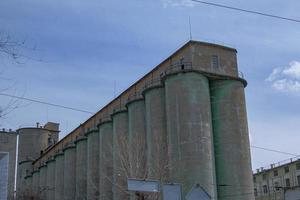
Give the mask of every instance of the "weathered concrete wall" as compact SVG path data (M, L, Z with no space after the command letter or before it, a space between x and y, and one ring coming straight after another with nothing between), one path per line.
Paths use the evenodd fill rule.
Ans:
M171 182L180 183L183 185L183 195L185 196L194 184L200 184L200 186L204 188L213 199L217 199L216 190L215 170L214 161L213 139L212 133L210 100L208 79L203 75L193 72L189 72L187 73L177 73L166 77L165 82L166 108L167 128L168 138L169 160L170 180Z
M19 162L18 168L17 179L17 198L21 199L25 197L24 196L26 191L26 186L25 181L26 183L25 177L26 177L32 173L32 161L31 160L27 161Z
M23 199L32 199L32 175L29 175L25 177L26 186L25 188L25 192L23 197L25 198Z
M146 179L146 149L147 151L146 142L146 132L145 109L145 104L144 99L138 98L139 99L134 99L127 104L128 112L128 137L129 151L130 173L130 178L142 179Z
M14 194L15 173L16 157L16 150L17 134L14 132L4 132L0 131L0 152L4 152L8 153L8 178L7 182L3 180L2 184L6 184L5 185L7 189L6 193L8 197L8 199L12 199Z
M99 199L99 194L100 196L99 189L99 131L97 130L92 130L86 134L87 140L87 199L96 200L94 199Z
M113 134L112 121L110 120L108 121L102 122L98 127L100 135L99 138L99 150L100 154L99 158L99 182L100 200L112 200L113 198L112 187L113 189L112 181L113 183L113 152L112 154L113 148Z
M39 178L40 174L39 170L35 170L34 172L33 170L32 177L32 195L34 199L38 199L40 198L39 187Z
M47 192L46 191L47 200L54 200L55 198L55 174L56 166L56 162L54 158L53 158L47 161Z
M128 114L126 110L125 110L114 113L112 116L113 122L113 179L113 200L129 200L129 195L127 191L127 179L129 175L129 171L130 167L129 165L128 148Z
M145 98L146 118L147 147L147 169L148 179L159 180L163 183L168 182L168 160L167 137L166 123L165 100L165 89L161 86L156 86L146 89L144 93ZM153 200L158 198L153 195L154 196ZM161 195L158 199L162 199Z
M28 160L34 160L41 156L41 151L47 148L48 144L48 138L50 133L48 130L39 128L23 128L18 130L19 135L18 160L20 162Z
M251 162L250 149L246 109L244 91L244 86L242 82L231 80L220 80L218 81L212 81L210 86L211 94L213 119L214 141L217 178L219 200L239 200L242 195L244 200L254 200L254 194L250 191L253 187L252 177ZM233 193L237 196L232 196Z
M167 137L166 123L165 100L165 91L162 86L156 87L158 86L147 89L144 94L145 98L146 112L146 117L147 147L147 153L148 175L148 179L159 179L162 181L167 181L168 173L168 164L167 159L168 161Z
M76 149L74 144L70 144L63 150L64 152L64 200L74 200L76 195L76 183L75 185L76 179Z
M64 189L64 155L63 153L59 153L55 155L55 161L56 165L55 174L55 200L63 200L64 194L63 195Z
M40 195L41 199L46 199L47 189L47 165L44 165L39 168L40 173L39 182L39 187Z
M76 200L84 200L86 199L87 191L87 138L85 137L81 137L81 138L75 141L76 147L76 192Z

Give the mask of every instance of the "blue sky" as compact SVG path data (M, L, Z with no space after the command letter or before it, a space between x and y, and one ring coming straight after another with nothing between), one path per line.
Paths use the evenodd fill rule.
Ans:
M260 146L300 154L298 148L300 137L298 129L300 118L300 108L299 104L300 94L300 24L192 3L187 0L157 0L145 1L137 0L119 1L113 0L89 1L69 0L43 0L0 0L0 31L19 41L25 40L26 48L19 49L23 56L20 65L3 55L0 60L1 78L0 84L5 88L10 87L5 92L96 112L114 98L114 93L118 94L138 79L189 39L189 28L188 19L191 18L193 39L231 46L238 49L239 68L249 83L246 92L250 134L252 145ZM28 102L18 102L19 108L8 114L0 123L1 127L14 129L25 126L32 126L37 122L55 121L61 123L62 137L89 117L89 114L80 113ZM220 3L300 19L299 11L300 2L296 0L283 1L279 0L250 1L238 0L215 0L209 2ZM289 158L289 156L260 150L252 149L253 169ZM0 105L4 108L10 99L1 96ZM113 90L116 82L116 91Z

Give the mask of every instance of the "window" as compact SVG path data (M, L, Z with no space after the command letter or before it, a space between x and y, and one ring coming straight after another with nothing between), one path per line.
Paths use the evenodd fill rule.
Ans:
M284 169L285 173L289 173L289 166L286 166Z
M268 193L268 190L267 185L264 185L263 188L263 193L266 194Z
M255 187L254 192L254 193L256 197L258 193L256 188Z
M300 162L296 163L296 169L299 170L300 170Z
M212 66L214 70L218 69L219 67L219 57L217 55L213 55L212 58Z
M288 177L286 180L286 187L290 187L290 179Z
M278 170L274 170L273 174L275 175L273 176L278 176Z
M298 186L300 186L300 175L298 175L297 178Z

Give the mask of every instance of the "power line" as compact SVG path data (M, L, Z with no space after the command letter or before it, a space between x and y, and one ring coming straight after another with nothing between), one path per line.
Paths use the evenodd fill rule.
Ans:
M4 93L0 93L1 96L3 96L19 99L28 101L41 104L57 107L61 108L75 111L84 113L93 114L95 113L88 111L76 108L66 106L52 103L42 101L34 99L22 97L20 96L12 95Z
M254 14L260 15L262 16L274 18L283 20L290 21L298 23L300 23L300 20L298 19L289 18L276 15L265 13L264 13L257 11L249 10L236 7L229 6L222 4L213 3L199 0L190 0L194 2L208 5L223 8L233 10L243 12Z
M28 98L23 97L9 94L4 93L0 93L1 96L4 96L19 99L42 104L57 107L61 108L75 111L80 112L91 114L95 114L94 113L89 111L76 108L66 106L52 103L42 101L34 99ZM276 150L263 147L259 147L257 146L251 145L251 148L254 148L263 150L271 152L279 153L287 155L296 156L300 156L292 153L281 151Z
M252 148L260 149L263 150L273 152L284 154L294 156L299 156L299 155L287 152L280 151L272 149L267 149L269 148L255 146L251 145Z

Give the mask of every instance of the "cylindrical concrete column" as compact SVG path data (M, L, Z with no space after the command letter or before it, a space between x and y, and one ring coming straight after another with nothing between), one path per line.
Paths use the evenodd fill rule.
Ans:
M40 188L40 195L41 199L46 199L47 187L47 165L43 165L39 168L40 172L39 182Z
M128 129L129 153L130 173L129 178L141 179L145 179L147 175L146 174L146 163L147 159L146 154L146 136L145 113L145 104L144 99L140 98L132 100L127 103L128 113Z
M47 161L47 193L46 191L47 200L54 200L55 196L55 165L56 164L55 159L52 158Z
M217 80L211 82L210 88L211 90L213 124L214 140L218 191L219 200L254 200L252 175L249 138L247 122L247 117L244 90L244 86L242 82L235 80Z
M99 161L99 182L100 200L112 200L113 198L112 188L113 186L112 181L113 183L113 133L112 122L110 119L109 121L105 121L99 124L98 127L100 135L99 136L99 154L100 152Z
M17 198L19 199L23 199L26 191L25 177L31 174L32 172L32 160L27 160L25 161L19 162L17 173Z
M161 86L156 86L149 88L144 91L145 102L146 114L146 122L147 144L147 166L148 179L159 180L163 183L168 182L168 160L167 137L166 123L165 100L165 89ZM158 198L161 199L162 197Z
M25 192L24 199L31 199L33 198L32 191L32 175L29 175L25 177L26 184L26 188Z
M87 190L87 138L85 137L81 137L83 138L80 138L75 141L76 147L76 198L74 199L79 200L86 200Z
M39 186L39 176L40 174L39 170L35 170L34 172L33 170L32 177L32 193L33 199L40 199Z
M209 87L208 79L204 76L195 72L187 72L185 73L177 73L168 75L165 80L166 110L168 140L169 158L170 182L181 183L183 186L183 195L184 197L194 184L198 184L214 199L216 199L216 184L215 177L214 156L211 120L211 109Z
M55 191L54 189L55 195L55 200L62 200L64 196L63 191L64 193L64 154L60 152L61 153L56 154L54 158L55 158L55 165L56 163L55 170Z
M87 140L87 199L94 200L99 199L99 131L97 130L91 130L86 134Z
M74 200L76 195L76 183L75 185L76 179L76 149L74 144L71 144L66 147L65 147L63 151L64 153L64 200Z
M126 110L116 112L112 115L113 123L113 200L129 200L129 195L127 191L127 180L129 173L129 169L128 146L128 114Z

